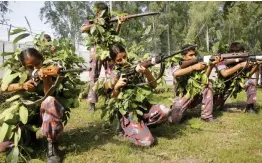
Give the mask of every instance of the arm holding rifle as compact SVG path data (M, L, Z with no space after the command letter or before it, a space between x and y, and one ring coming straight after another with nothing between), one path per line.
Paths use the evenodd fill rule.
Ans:
M154 90L157 86L157 82L153 80L155 80L155 79L150 71L144 67L139 65L137 65L136 70L138 72L144 74L150 84L150 85Z
M89 21L85 21L83 25L81 26L80 30L83 34L83 32L87 32L90 31L91 27L95 24L90 24Z
M220 72L222 76L226 78L227 77L231 76L232 75L240 69L245 67L248 66L249 66L247 62L242 62L238 64L233 67L229 68L228 69L225 65L225 68L221 69ZM220 64L218 62L218 67L219 65L222 66L222 65L221 61Z
M136 71L140 73L144 74L150 84L150 85L153 89L157 87L157 82L153 80L155 80L155 79L150 71L146 68L142 66L138 65L136 67ZM111 97L117 97L120 92L120 89L126 85L127 83L127 78L126 78L122 76L119 76L121 77L117 80L115 77L114 82L115 83L116 83L114 87L113 88L113 92L111 93ZM106 89L110 86L107 85L108 84L107 82L106 87L105 85Z
M249 78L250 77L256 72L259 67L260 64L262 64L262 61L257 61L253 67L252 68L250 72Z
M180 68L176 69L173 71L173 75L174 77L178 77L183 76L192 72L196 70L201 70L205 68L206 67L206 63L204 62L198 62L198 57L196 49L197 48L193 46L193 47L189 44L186 45L182 48L184 49L188 49L181 52L183 60L186 61L196 61L194 65L183 68L180 65Z
M211 62L210 60L209 65L205 73L207 76L208 77L209 77L212 70L215 66L216 64L223 60L223 58L215 57L215 61Z
M191 66L184 68L177 69L177 70L173 72L173 76L177 77L182 76L183 76L192 72L196 70L201 70L205 68L206 67L206 63L204 62L199 62L201 63L197 63Z
M120 30L121 26L122 23L128 20L126 19L128 18L126 18L122 16L121 16L118 21L118 23L116 29L116 33L118 34Z

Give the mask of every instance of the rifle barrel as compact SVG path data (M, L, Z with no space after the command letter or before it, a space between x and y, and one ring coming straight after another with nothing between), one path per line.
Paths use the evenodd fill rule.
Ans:
M91 71L92 68L80 68L76 69L70 69L64 70L60 70L60 73L75 72L80 72L87 71Z
M143 13L130 15L124 16L124 18L129 19L140 17L147 16L149 16L161 14L161 12L146 12L148 13ZM117 22L118 21L118 17L114 17L110 19L109 22L114 23L112 22ZM88 20L88 21L91 25L94 21L95 20Z

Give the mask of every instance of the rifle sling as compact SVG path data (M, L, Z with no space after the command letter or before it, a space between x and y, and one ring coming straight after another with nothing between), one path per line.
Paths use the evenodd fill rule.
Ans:
M24 105L25 104L27 106L37 105L44 101L46 98L54 93L56 89L64 78L64 76L59 76L61 75L57 76L56 80L55 82L47 92L45 95L45 96L38 100L33 102L31 101L26 100L22 101Z

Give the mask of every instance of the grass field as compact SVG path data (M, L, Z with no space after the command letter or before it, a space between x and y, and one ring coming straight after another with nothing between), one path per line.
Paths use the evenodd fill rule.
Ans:
M158 142L155 146L148 148L137 147L124 138L116 134L113 126L108 125L106 122L100 119L100 111L96 111L94 115L87 112L88 105L87 101L83 101L78 109L72 109L71 118L64 132L61 136L60 144L60 148L64 155L63 162L68 163L121 163L169 163L173 162L180 163L254 163L262 163L262 113L252 115L241 112L232 113L216 111L215 116L219 119L219 123L209 123L201 122L199 118L200 110L197 108L187 113L187 119L183 121L180 125L174 125L166 124L150 130L158 138ZM159 101L168 105L171 104L168 98L173 96L171 92L159 94ZM40 146L36 153L35 157L39 159L46 160L45 155L45 150L44 146ZM236 100L230 98L227 102L242 102L246 100L245 93L241 92ZM262 91L258 89L258 105L262 105L261 99L262 95ZM97 107L101 107L100 103Z

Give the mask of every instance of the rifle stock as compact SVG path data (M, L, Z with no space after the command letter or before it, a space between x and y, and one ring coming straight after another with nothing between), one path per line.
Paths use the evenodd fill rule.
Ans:
M40 79L38 72L40 71L44 74L42 75L51 76L55 76L62 75L69 72L76 72L91 71L91 68L90 67L86 68L71 69L67 69L67 70L62 69L62 67L54 66L50 66L45 68L36 69L32 72L31 77L36 83L39 83Z
M183 52L184 51L186 51L192 48L196 48L197 46L198 45L193 45L191 46L176 52L170 55L161 55L161 54L158 56L152 58L148 60L144 61L140 63L138 64L143 67L148 68L155 65L165 61L165 60L174 56ZM135 68L137 67L133 67L125 71L118 74L118 79L121 75L122 74L126 75L126 77L127 77L132 75L137 72L136 71Z
M140 17L147 16L151 16L161 14L160 12L146 12L148 13L144 13L129 15L123 17L126 19L130 19ZM112 18L108 21L111 23L117 22L118 20L118 18L116 17ZM87 21L91 24L94 23L94 20L89 20Z
M228 53L217 55L218 56L223 58L224 59L223 61L225 65L235 64L246 61L256 62L258 61L262 61L262 56L260 55L252 55L248 53L244 52L246 53ZM214 61L215 57L216 56L212 56L210 59L210 61Z
M212 56L207 56L201 57L203 56L199 56L194 59L185 61L181 61L179 62L180 68L185 68L189 66L193 65L199 62L203 62L208 63L211 57Z
M219 54L211 57L210 60L210 61L214 61L216 56L220 57L224 59L228 59L241 58L248 58L249 57L249 53L226 53L222 54Z

